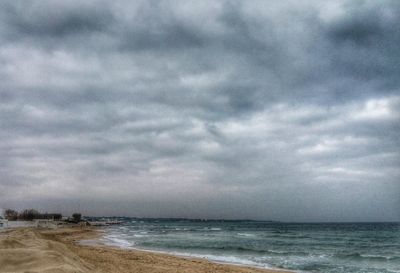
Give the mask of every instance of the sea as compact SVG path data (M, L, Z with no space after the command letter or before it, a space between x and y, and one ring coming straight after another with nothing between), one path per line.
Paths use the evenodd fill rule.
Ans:
M203 258L216 262L245 265L266 268L278 268L292 270L298 272L351 273L387 273L400 272L400 223L291 223L252 221L161 219L113 218L124 222L120 225L106 227L101 243L112 246L162 252L190 257Z

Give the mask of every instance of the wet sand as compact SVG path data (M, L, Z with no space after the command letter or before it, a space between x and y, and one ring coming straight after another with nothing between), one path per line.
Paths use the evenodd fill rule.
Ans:
M98 230L91 228L62 228L53 230L32 228L19 228L8 230L0 233L0 273L38 272L77 273L85 272L122 273L132 272L153 273L183 272L188 273L212 272L221 273L281 273L285 271L260 269L256 268L223 264L215 263L201 259L184 258L166 254L154 253L145 251L120 249L104 246L91 246L78 244L80 240L96 239L100 234Z

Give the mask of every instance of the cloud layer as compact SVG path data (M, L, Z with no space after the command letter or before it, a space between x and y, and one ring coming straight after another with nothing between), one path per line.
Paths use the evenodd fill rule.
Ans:
M3 1L0 7L0 207L34 206L44 210L61 210L67 213L77 210L93 215L105 214L158 217L246 218L297 221L400 221L400 28L400 1L383 1L284 1L280 4L261 1L239 3L232 1L202 1L198 3L179 1L80 1Z

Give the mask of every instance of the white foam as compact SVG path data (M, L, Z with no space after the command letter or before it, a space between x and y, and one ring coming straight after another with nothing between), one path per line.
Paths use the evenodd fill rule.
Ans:
M255 237L256 235L255 234L245 233L237 233L237 235L245 237Z
M206 255L199 254L185 253L173 252L174 255L181 255L190 257L206 259L212 261L223 263L239 265L246 265L250 266L266 268L270 268L272 266L265 264L267 263L260 263L253 261L249 259L241 258L234 256L223 255L219 255L205 254Z
M107 235L102 238L106 239L103 241L105 245L114 246L127 249L132 249L136 250L149 252L154 253L171 254L177 256L188 258L196 258L205 259L209 261L223 264L227 264L243 266L248 266L266 269L274 269L276 268L269 264L264 261L257 261L245 258L241 258L236 256L228 255L201 254L172 251L162 250L154 250L136 247L134 242L132 240L131 242L121 238L117 235Z
M149 235L139 234L134 234L131 236L138 238L149 237Z
M115 235L107 235L103 237L105 239L104 242L107 245L115 246L123 248L129 248L135 245L133 241L129 241L125 239L121 238L121 236Z

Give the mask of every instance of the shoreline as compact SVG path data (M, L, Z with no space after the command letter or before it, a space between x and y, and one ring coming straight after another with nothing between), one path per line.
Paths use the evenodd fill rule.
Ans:
M223 261L221 260L215 260L205 257L198 257L194 255L181 253L177 252L169 252L165 250L154 250L134 247L130 246L124 247L122 246L110 245L97 241L97 238L93 239L88 240L84 239L77 242L76 243L83 246L100 247L116 249L128 251L133 251L166 255L185 259L190 260L203 260L208 262L213 263L224 265L230 265L234 266L252 268L259 269L276 272L291 273L295 273L298 271L290 271L286 269L277 268L254 265L245 264L245 263ZM98 231L103 232L104 230L99 228ZM84 241L93 241L91 242L82 242Z
M268 269L251 266L214 261L208 259L188 256L188 257L165 252L137 249L126 249L118 247L99 244L94 246L79 243L83 240L97 240L101 235L103 229L91 228L64 227L55 229L22 228L8 229L0 233L0 272L23 272L27 271L34 272L109 272L113 273L132 272L156 273L161 272L180 272L195 273L199 272L250 273L287 273L292 272L281 269Z

